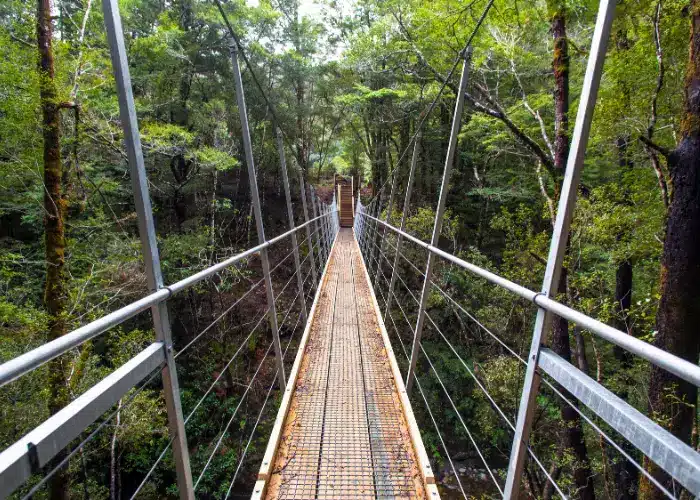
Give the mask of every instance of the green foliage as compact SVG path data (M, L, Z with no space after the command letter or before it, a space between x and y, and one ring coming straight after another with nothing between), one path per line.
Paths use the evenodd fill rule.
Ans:
M222 3L233 27L241 37L251 68L241 62L266 234L276 235L288 227L274 126L282 129L297 223L301 220L298 171L327 194L334 174L353 175L365 203L398 167L399 182L390 221L399 225L415 133L424 118L405 230L423 240L431 240L460 68L444 86L442 79L471 33L486 1L362 0L351 5L327 0L321 18L301 16L297 0L255 3L238 0ZM227 30L214 3L205 1L121 0L120 5L165 283L174 283L255 244L257 240L231 72ZM671 148L677 139L688 37L687 1L667 0L661 4L659 33L666 74L657 99L656 118L650 116L659 76L654 27L656 0L619 3L597 102L567 260L569 294L558 297L576 309L616 326L626 321L635 337L653 341L659 296L659 260L664 238L665 209L649 155L637 139L654 121L653 140ZM439 247L536 291L541 287L562 174L547 167L555 126L550 15L554 2L498 2L474 39L468 90ZM69 329L77 328L148 293L111 65L99 5L67 0L56 5L54 52L59 102L80 104L79 123L72 107L61 108L62 155L65 171ZM455 305L434 286L429 297L424 346L460 414L456 414L424 358L418 370L439 427L453 431L444 435L449 453L480 465L459 417L466 421L491 468L503 477L510 446L510 430L478 386L486 387L509 419L515 419L524 369L508 349L523 357L527 352L536 308L466 271L441 261L434 268L434 283L459 301ZM0 6L0 361L8 360L45 341L48 321L42 305L45 274L42 129L33 4L8 0ZM260 289L231 308L261 277L259 257L251 256L168 300L175 347L181 349L212 325L178 360L183 407L188 414L215 378L222 377L187 424L194 471L202 468L220 429L236 406L269 337L264 325L246 341L237 362L221 371L265 308ZM107 426L81 460L71 460L71 496L128 497L170 439L158 376L121 410L120 424ZM147 311L60 358L70 379L71 397L78 396L154 340L150 315ZM47 372L44 368L0 389L0 441L6 446L48 417ZM645 413L648 367L639 361L623 367L610 346L584 330L580 332L591 374ZM570 126L577 112L597 1L565 1L570 58ZM532 444L548 464L553 458L563 465L558 484L573 495L575 458L559 446L561 407L555 394L541 392ZM234 423L201 483L203 496L222 497L255 417L251 410ZM398 304L391 313L398 325L415 324L415 290L421 290L425 251L403 240L396 294ZM268 410L250 449L238 486L247 494L275 412ZM142 492L147 499L177 496L171 453ZM420 399L413 402L429 453L439 467L447 470L447 456ZM622 262L633 266L632 308L623 315L615 296L616 272ZM595 433L584 428L597 489L608 487L602 470L608 466ZM290 276L291 259L274 274L276 292ZM495 493L486 481L474 480L469 489L486 497ZM113 458L122 484L110 493L109 468ZM252 72L276 108L274 120ZM270 248L273 266L288 250ZM442 90L433 112L422 114ZM262 404L256 389L249 407ZM660 170L673 183L662 160ZM536 482L544 478L532 467ZM385 243L398 243L390 233Z

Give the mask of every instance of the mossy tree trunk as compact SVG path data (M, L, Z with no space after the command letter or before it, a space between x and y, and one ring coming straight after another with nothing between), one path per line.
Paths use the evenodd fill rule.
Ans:
M656 319L656 346L696 364L700 353L700 336L697 331L700 320L700 222L700 0L690 0L690 26L689 57L684 88L684 106L680 129L680 138L675 149L669 152L667 159L672 182L672 199L669 206L666 235L662 257L660 289L661 297ZM651 367L649 394L649 412L662 426L690 445L697 402L697 387L659 368ZM647 499L663 498L663 494L644 477L640 482L640 498ZM645 468L667 488L673 491L670 477L654 464L646 459Z
M63 174L60 151L60 105L56 89L52 41L51 0L37 0L37 37L39 56L40 94L43 123L44 203L46 277L44 296L44 304L49 317L48 336L49 342L66 334L67 276L65 268L65 230L64 223L67 202L63 192ZM50 393L48 403L50 413L55 414L67 404L69 398L64 360L60 357L49 362L48 379ZM52 477L49 489L51 499L56 500L68 499L69 494L68 470L66 465ZM55 463L59 462L67 455L63 450L55 457Z

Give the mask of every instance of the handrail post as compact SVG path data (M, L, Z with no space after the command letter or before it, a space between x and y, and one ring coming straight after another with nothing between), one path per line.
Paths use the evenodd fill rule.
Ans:
M276 127L276 140L280 161L280 165L288 215L289 226L290 230L295 229L295 222L292 203L283 141L280 127ZM306 324L307 320L307 310L303 285L303 278L301 270L298 244L296 232L292 232L291 239L293 250L294 263L297 277L297 284L299 296L299 303L303 319Z
M358 202L358 213L360 224L359 222L360 241L360 245L361 251L363 255L363 260L367 261L366 256L366 250L365 246L366 236L366 223L364 215L365 213L365 207Z
M399 165L396 165L392 173L393 175L392 182L389 199L386 212L386 216L384 220L385 223L389 223L393 206L394 197L398 182L398 173ZM382 237L380 240L378 249L379 253L375 275L378 274L381 267L381 262L384 244L384 241L386 237L387 228L384 225L382 233Z
M321 225L321 233L323 242L324 250L324 263L328 256L328 248L329 248L327 235L328 233L326 223L325 210L325 206L318 197L316 198L317 202L319 215L320 219L319 221Z
M312 202L314 209L314 217L319 217L318 222L319 230L318 234L319 244L319 252L323 257L320 264L320 268L323 268L323 264L327 257L326 244L325 229L323 215L323 208L317 195L315 187L311 185L311 192Z
M368 275L371 280L371 275L369 275L369 272L371 260L371 247L367 245L371 235L371 229L373 221L369 220L365 216L363 227L364 239L363 237L364 248L364 252L366 255L366 260L368 271ZM374 204L376 203L376 199L370 202L367 206L363 207L365 215L369 215L372 213Z
M369 247L370 259L368 263L368 274L370 275L370 279L372 278L371 271L375 258L377 247L377 236L379 232L378 221L373 221L373 235L369 242ZM375 207L375 218L379 219L381 215L381 209L383 193L383 186L379 192L377 197L375 199L376 204ZM377 276L379 267L375 266L374 283L377 284L378 280Z
M321 268L324 261L325 261L322 237L321 231L322 227L319 223L318 216L318 212L316 203L315 190L313 185L309 185L310 197L311 204L314 221L316 240L318 244L319 265Z
M338 229L336 222L338 215L337 209L336 194L334 189L333 197L330 209L331 209L332 236L332 241L337 233Z
M469 75L471 48L470 46L463 54L464 61L456 101L441 187L440 195L436 212L431 242L431 246L438 247L449 188L449 183L458 141L458 136L461 125L461 121L465 98L466 87ZM431 288L431 278L434 261L434 256L432 252L428 251L425 275L419 306L417 321L415 329L411 355L406 381L406 390L409 394L412 388L417 360L420 350L420 345L427 301Z
M365 240L365 251L367 255L367 259L368 273L371 281L372 278L370 273L369 275L369 271L372 261L372 250L373 248L371 244L373 235L372 231L376 224L376 222L370 219L366 219ZM375 207L378 203L378 199L375 198L366 208L365 212L368 216L375 212Z
M359 198L355 204L354 213L353 228L361 250L362 248L362 225L361 208L362 208Z
M238 109L242 130L242 137L247 166L251 195L251 201L253 205L259 244L264 244L266 240L265 236L255 169L244 93L238 58L238 48L233 40L230 46L230 51ZM274 294L270 273L269 259L267 248L262 248L260 252L261 262L264 276L268 307L268 316L271 329L278 368L278 377L281 390L286 386L286 379L278 328Z
M103 11L113 70L116 83L121 120L127 153L143 256L149 289L154 292L163 288L163 281L147 178L141 144L120 14L117 0L103 0ZM165 365L162 370L163 389L167 412L169 433L173 441L173 450L179 494L181 500L194 500L194 494L185 426L181 404L176 364L174 357L170 324L168 314L167 304L164 300L151 308L156 338L165 345Z
M401 231L405 231L405 225L408 214L412 192L419 148L419 144L421 137L420 130L415 139L410 168L407 184L402 215L400 227ZM400 234L397 234L396 247L395 255L385 307L385 320L389 312L394 288L395 284L400 255L400 249L402 238Z
M319 216L322 217L319 221L321 225L321 234L323 235L324 249L324 261L327 260L329 253L329 246L328 235L327 220L325 216L325 207L317 193L314 187L314 195L318 208Z
M303 173L300 167L299 175L299 179L302 202L302 206L306 225L305 227L307 243L309 250L310 265L313 278L314 286L318 283L317 269L316 268L312 235L309 222L309 216L306 193L306 187L303 176Z
M568 235L575 205L577 190L584 161L584 157L589 135L612 24L615 12L616 0L601 0L599 8L575 124L573 136L560 196L541 293L548 297L555 294L558 287L563 262L566 252ZM537 371L541 346L551 325L552 315L543 308L538 308L523 386L504 492L504 498L514 499L518 496L533 417L537 403L536 398L539 389L540 377Z
M330 214L330 209L328 204L323 204L323 214L324 216L323 220L325 225L326 231L326 246L328 250L328 254L327 258L329 257L332 240L331 239Z

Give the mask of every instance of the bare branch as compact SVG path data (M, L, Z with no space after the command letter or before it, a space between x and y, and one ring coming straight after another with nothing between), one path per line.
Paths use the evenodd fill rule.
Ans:
M539 123L542 137L549 151L551 157L554 158L555 153L553 145L547 133L545 124L539 112L534 110L529 103L519 74L517 71L514 60L510 60L512 71L515 77L521 92L522 99L524 106Z
M76 65L73 77L73 86L70 94L72 99L76 98L78 90L78 81L83 69L83 50L86 28L92 5L92 0L88 0L88 2L84 14L79 34L78 42L79 50L77 58Z
M639 140L647 146L656 152L667 158L671 152L669 149L659 145L654 142L649 138L643 135L639 135Z
M556 219L555 215L554 204L552 199L547 192L541 170L542 165L541 162L538 162L536 173L541 193L545 199L547 203L550 215L550 220L553 227L555 220Z
M644 148L650 158L651 163L657 177L658 182L665 208L668 209L670 202L668 186L665 173L658 156L657 152L661 153L665 157L669 156L660 151L651 140L653 135L658 117L658 99L664 83L665 69L663 54L660 38L660 23L662 0L659 0L656 7L653 23L653 36L658 67L657 80L655 89L652 97L650 117L646 138L641 135L640 139L644 144Z
M26 46L33 49L37 46L36 45L31 43L12 34L9 34L10 38L13 40Z
M478 101L475 97L468 93L465 93L465 97L475 110L500 120L509 129L541 162L544 167L554 176L554 166L551 158L534 139L529 136L511 120L502 108L494 101L484 94L486 100L490 107Z

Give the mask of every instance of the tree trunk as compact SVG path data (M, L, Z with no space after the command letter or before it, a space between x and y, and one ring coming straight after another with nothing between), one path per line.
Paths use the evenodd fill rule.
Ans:
M67 203L62 191L63 179L60 150L60 107L54 77L54 65L52 44L51 0L37 0L37 37L39 54L40 92L43 126L44 193L45 256L47 264L44 297L44 304L49 318L48 329L48 342L66 334L67 278L65 267L65 241L64 222ZM69 398L63 359L59 357L49 362L48 374L49 394L48 407L51 414L55 414L67 404ZM51 500L61 500L68 499L69 487L67 463L50 480L49 492ZM67 451L63 450L54 459L55 464L66 458Z
M680 138L676 148L667 156L673 184L673 197L669 208L666 234L661 265L660 301L656 319L656 346L696 364L700 353L700 337L697 333L697 326L700 322L700 216L700 0L691 0L691 28L688 65L686 73L683 116L681 121ZM649 393L649 410L659 424L690 445L697 400L697 387L659 368L653 366L651 370ZM645 460L645 468L666 487L671 488L671 478L649 460ZM663 498L661 493L645 478L640 483L640 497L646 499Z
M569 65L568 42L566 30L566 9L564 0L551 0L548 4L551 17L551 29L554 42L553 71L555 82L554 98L555 104L555 136L554 147L555 151L554 164L556 169L563 174L565 170L569 151ZM590 466L580 416L569 404L562 400L559 404L563 422L562 442L567 453L570 453L575 460L572 471L578 498L586 500L593 500L595 496L592 472ZM568 321L555 315L552 324L552 349L567 361L571 362L571 350ZM568 270L563 266L557 292L566 298L568 287ZM577 405L577 400L566 391L562 391L569 401Z

